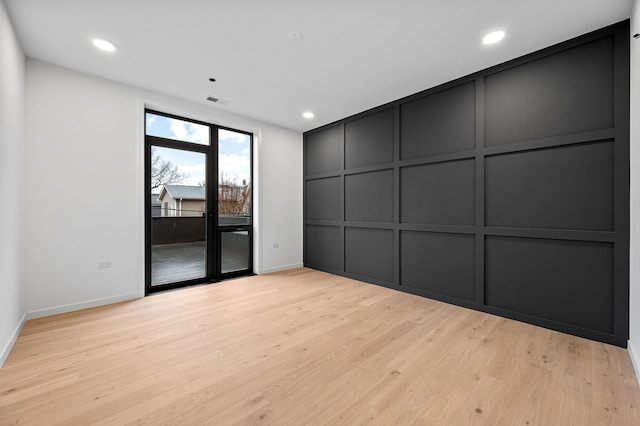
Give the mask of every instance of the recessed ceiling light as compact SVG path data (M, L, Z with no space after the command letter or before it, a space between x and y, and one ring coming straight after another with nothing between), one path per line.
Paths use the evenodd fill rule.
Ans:
M289 40L298 41L302 40L302 34L301 34L297 32L290 32L288 35Z
M493 44L503 39L505 35L505 31L495 31L486 35L483 39L483 43L486 44Z
M111 42L105 39L99 38L94 38L92 41L94 46L104 51L110 52L114 52L116 50L116 46Z
M302 116L307 119L310 119L314 117L314 113L307 111L308 112L303 112Z

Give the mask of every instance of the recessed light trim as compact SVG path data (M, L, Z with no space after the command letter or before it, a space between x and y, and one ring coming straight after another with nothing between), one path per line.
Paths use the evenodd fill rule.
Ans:
M291 32L288 34L288 38L293 41L299 41L303 38L301 33L295 32Z
M483 40L483 44L488 45L496 43L502 40L505 36L505 32L503 31L494 31L484 36Z
M305 111L307 112L303 112L302 115L304 118L309 119L314 118L314 113L309 111Z
M113 43L108 40L101 38L94 38L92 41L93 45L97 48L104 51L108 52L112 52L116 51L116 47L114 43Z

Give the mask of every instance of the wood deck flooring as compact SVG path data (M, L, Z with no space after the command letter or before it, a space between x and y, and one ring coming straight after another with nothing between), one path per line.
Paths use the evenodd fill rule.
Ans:
M303 268L159 294L143 299L28 321L0 374L0 425L196 425L271 424L284 425L326 424L363 425L640 425L640 391L627 350L317 271Z

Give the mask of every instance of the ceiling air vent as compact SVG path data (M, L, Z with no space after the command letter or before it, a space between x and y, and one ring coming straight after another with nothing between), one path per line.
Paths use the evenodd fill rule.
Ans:
M226 100L210 96L206 98L209 101L222 105L227 105L231 102Z

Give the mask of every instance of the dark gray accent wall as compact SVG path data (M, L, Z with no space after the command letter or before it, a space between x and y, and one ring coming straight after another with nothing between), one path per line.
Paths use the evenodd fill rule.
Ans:
M475 130L475 84L471 81L400 104L400 159L419 158L437 154L462 151L474 148Z
M345 124L345 145L344 149L345 163L345 167L349 169L359 167L393 162L393 115L394 111L390 108L349 122Z
M400 169L400 222L408 224L470 225L474 226L475 216L475 162L472 158L463 160L407 166Z
M488 226L606 231L613 231L613 221L614 141L602 141L598 142L559 147L514 152L485 157L485 221Z
M345 220L349 221L370 222L382 222L393 223L393 170L382 170L380 171L375 171L345 175L344 182L344 188Z
M341 204L340 195L340 179L336 177L327 177L329 178L318 179L307 181L305 185L306 198L305 211L309 212L308 219L340 220L341 216L340 208Z
M609 285L613 279L613 244L547 239L486 236L485 242L486 282L490 284L486 289L486 303L491 306L536 316L609 334L613 334L613 286Z
M474 236L463 234L408 231L401 230L400 235L401 267L401 285L405 288L409 288L470 301L475 300L475 245Z
M326 271L624 347L628 337L629 157L629 22L621 23L399 100L305 133L304 150L305 182L305 266Z
M491 146L550 136L569 134L613 127L614 111L614 36L612 35L539 58L535 60L488 75L485 79L485 131L486 145Z
M345 227L345 271L356 275L363 276L389 283L393 283L393 231L388 229L384 229L349 227Z

